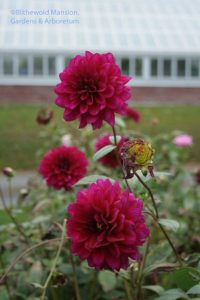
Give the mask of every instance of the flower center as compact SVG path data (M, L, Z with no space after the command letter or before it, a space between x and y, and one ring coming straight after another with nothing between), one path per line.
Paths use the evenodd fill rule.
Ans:
M96 222L96 227L99 233L100 232L103 230L103 224L97 223Z
M69 164L68 160L64 159L63 159L58 162L58 166L60 170L65 171L69 168Z

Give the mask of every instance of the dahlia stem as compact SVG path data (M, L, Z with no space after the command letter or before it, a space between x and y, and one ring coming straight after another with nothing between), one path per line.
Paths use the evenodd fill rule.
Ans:
M141 262L139 266L139 268L136 281L137 286L136 295L136 299L143 299L143 295L141 287L142 281L142 275L143 275L142 273L145 266L146 261L147 257L150 244L150 238L148 238L145 245L144 255L143 256Z
M130 193L131 191L131 189L127 179L126 180L126 175L120 159L118 152L116 152L117 159L123 174L125 182L129 191ZM117 138L116 131L114 126L112 126L113 133L114 139L114 143L117 148Z
M56 242L61 241L61 238L54 238L56 239L52 239L41 242L27 249L14 260L8 268L6 272L1 276L3 277L0 277L0 285L6 277L7 277L10 272L21 259L32 251L39 247L40 247L44 245L49 244L53 242ZM65 239L67 239L66 237Z
M11 183L12 178L8 178L8 187L9 197L11 209L13 206L13 202L12 187L12 181Z
M46 291L47 289L53 274L56 268L57 263L60 256L60 255L64 242L66 227L66 219L64 219L62 230L62 233L60 242L56 256L52 266L51 270L47 279L43 287L43 292L41 298L41 300L44 300L45 299Z
M151 190L148 186L141 178L137 173L136 171L134 174L140 182L145 188L148 192L151 198L152 202L153 205L155 210L157 220L159 217L159 215L157 207L153 194Z
M73 257L71 253L72 252L68 252L71 254L69 254L70 260L72 266L74 281L74 287L76 296L76 300L81 300L80 292L77 278L76 271L76 266L74 262Z
M182 262L181 259L178 254L174 245L165 229L158 221L159 217L160 218L156 203L152 192L148 185L143 181L139 175L135 172L134 175L136 175L136 176L140 182L145 188L148 191L152 201L152 203L154 207L156 214L155 216L151 214L151 215L157 224L160 228L168 242L172 249L177 259L182 266Z
M3 207L6 212L16 227L16 228L20 235L22 235L24 238L26 243L29 245L29 241L28 238L24 232L21 225L19 224L17 220L13 215L11 209L7 207L4 197L3 191L2 190L0 186L0 195L2 202Z

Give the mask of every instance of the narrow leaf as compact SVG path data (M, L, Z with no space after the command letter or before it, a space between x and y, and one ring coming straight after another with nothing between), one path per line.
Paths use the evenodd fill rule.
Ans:
M111 152L115 149L116 149L116 146L112 145L108 145L102 148L98 151L96 152L93 158L94 161L96 161L107 154Z
M169 219L160 219L159 218L158 223L164 226L169 229L174 230L172 231L177 231L179 227L179 223L177 221Z
M75 186L78 185L87 185L95 182L99 179L103 179L104 180L108 179L112 182L114 182L114 180L108 177L101 175L89 175L91 176L87 176L78 181L75 185Z
M199 284L197 285L196 285L190 289L187 293L188 294L200 294L200 284Z
M109 139L111 143L115 145L115 137L114 136L110 136ZM118 135L117 134L116 139L117 144L120 142L121 138L122 137Z
M152 291L153 291L158 294L160 295L160 294L164 292L164 291L163 287L162 287L158 285L147 285L142 287L144 288L142 289L146 289Z

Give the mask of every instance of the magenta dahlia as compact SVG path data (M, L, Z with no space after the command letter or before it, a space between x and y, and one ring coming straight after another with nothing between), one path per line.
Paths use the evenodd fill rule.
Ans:
M117 146L117 149L112 151L103 157L99 159L99 163L100 161L103 165L114 168L118 166L117 151L118 153L123 144L125 140L125 137L122 136ZM112 145L112 144L109 138L113 135L110 134L106 134L98 138L96 142L95 147L96 152L102 148L108 145Z
M138 247L141 246L149 235L149 230L144 221L144 217L142 213L143 201L135 198L135 196L127 190L122 192L118 182L112 183L108 180L99 180L95 183L91 184L88 188L78 192L76 202L69 205L68 212L70 216L67 222L67 234L71 241L71 249L72 253L78 256L83 260L87 259L88 265L97 269L104 269L118 270L121 268L127 269L128 265L128 259L139 260L139 252Z
M94 129L100 128L104 120L112 126L115 124L115 113L122 115L126 114L127 101L131 98L130 88L125 84L132 78L129 76L123 76L119 67L115 62L114 56L110 53L101 54L97 53L93 54L87 50L84 56L78 55L71 60L69 64L60 75L61 82L55 87L55 92L58 96L55 101L58 106L64 108L64 118L66 121L79 120L80 122L79 128L84 128L87 124L91 124Z
M75 147L60 146L58 148L51 150L45 154L39 165L39 172L43 177L46 181L47 185L57 190L63 188L67 191L71 189L74 184L83 177L85 176L87 169L88 163L86 159L85 154Z
M128 107L127 106L126 112L126 116L131 117L134 122L139 123L141 118L141 117L140 113L135 110L135 109Z

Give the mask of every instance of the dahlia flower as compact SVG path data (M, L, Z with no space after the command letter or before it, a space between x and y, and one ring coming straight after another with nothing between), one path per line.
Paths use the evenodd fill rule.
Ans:
M131 117L134 122L139 123L141 118L141 117L140 113L133 109L129 107L127 107L126 112L126 116Z
M71 189L74 184L83 177L85 176L87 168L88 163L86 159L85 154L75 147L60 146L58 148L51 150L45 154L39 165L39 172L43 177L46 181L47 185L57 190L63 188L67 191Z
M177 136L173 139L173 143L179 148L192 146L193 144L193 140L192 136L186 134L182 134Z
M79 128L84 128L87 124L91 124L94 129L100 128L104 120L112 126L115 124L115 113L122 115L126 114L127 101L131 98L130 87L125 85L132 77L122 75L119 66L116 64L112 53L101 54L97 53L93 54L87 50L84 56L78 55L71 60L69 64L60 75L61 82L55 87L55 92L58 96L55 101L56 104L64 109L64 118L66 121L79 120L80 122Z
M125 142L125 137L122 136L117 146L117 148L98 160L100 162L104 165L110 167L114 168L118 166L117 153L120 149L123 144L124 140ZM97 139L95 146L95 150L97 151L104 147L108 145L112 145L112 144L109 138L113 135L110 134L106 134Z
M112 183L108 180L103 180L99 179L96 183L91 184L88 188L78 192L76 202L68 206L68 212L70 216L67 222L67 234L71 241L71 249L72 253L78 256L83 260L87 260L89 266L98 270L103 269L119 270L121 268L127 269L129 259L138 260L140 256L138 247L141 246L149 235L149 230L144 221L144 217L142 211L143 201L138 199L126 189L123 193L121 190L118 182Z

